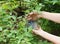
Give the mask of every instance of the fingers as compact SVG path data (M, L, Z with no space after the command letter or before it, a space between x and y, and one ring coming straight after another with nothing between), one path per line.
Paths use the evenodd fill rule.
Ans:
M41 30L32 30L33 33L38 35L40 31Z
M28 14L31 15L35 12L31 12L31 13Z
M31 18L29 14L26 18L27 20L31 20L32 18L32 16Z
M32 12L28 14L27 19L28 20L37 20L38 16L38 13L36 12Z
M38 29L33 29L32 31L36 33L41 31L42 29L39 25Z
M33 33L39 35L40 35L40 33L44 30L40 29L38 30L32 30Z
M31 20L33 18L27 18L27 20Z
M32 20L32 18L33 12L32 12L28 14L27 19L28 20Z

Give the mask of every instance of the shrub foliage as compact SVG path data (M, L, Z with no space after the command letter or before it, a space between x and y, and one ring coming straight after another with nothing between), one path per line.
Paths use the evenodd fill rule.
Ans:
M37 12L43 11L54 12L58 12L59 14L60 10L60 0L18 0L20 1L13 0L9 0L11 1L8 0L6 1L0 1L0 44L51 44L51 43L46 41L46 40L43 41L40 37L33 34L32 33L32 28L31 27L27 27L26 24L27 24L27 20L25 18L26 15L30 12L34 10L39 11ZM42 28L46 31L56 35L59 35L60 29L59 31L60 27L59 29L60 25L60 24L55 23L51 21L44 19L41 19L37 21L40 21L40 24ZM56 32L58 33L55 33Z

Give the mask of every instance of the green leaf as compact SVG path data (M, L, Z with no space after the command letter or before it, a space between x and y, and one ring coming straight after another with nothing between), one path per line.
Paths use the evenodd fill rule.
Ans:
M3 30L1 26L0 29L1 32Z

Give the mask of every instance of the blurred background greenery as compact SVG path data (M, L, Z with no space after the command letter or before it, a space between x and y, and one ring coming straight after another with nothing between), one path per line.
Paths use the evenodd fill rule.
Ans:
M52 44L52 43L46 40L45 40L42 38L36 35L32 34L31 30L33 29L31 27L27 28L26 25L27 22L25 18L26 15L34 10L38 11L38 12L42 11L46 11L51 12L60 13L60 0L1 0L0 3L0 44ZM60 24L55 23L51 21L45 19L41 19L37 21L39 22L41 23L39 23L44 30L55 35L60 36Z

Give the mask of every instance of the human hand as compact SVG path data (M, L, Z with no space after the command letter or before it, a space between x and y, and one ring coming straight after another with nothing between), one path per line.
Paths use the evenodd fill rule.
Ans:
M27 20L31 20L34 21L41 17L41 14L40 16L38 12L33 12L29 13L29 15L27 16Z
M41 31L42 32L43 31L41 27L37 28L39 29L33 29L32 32L37 35L39 35Z

